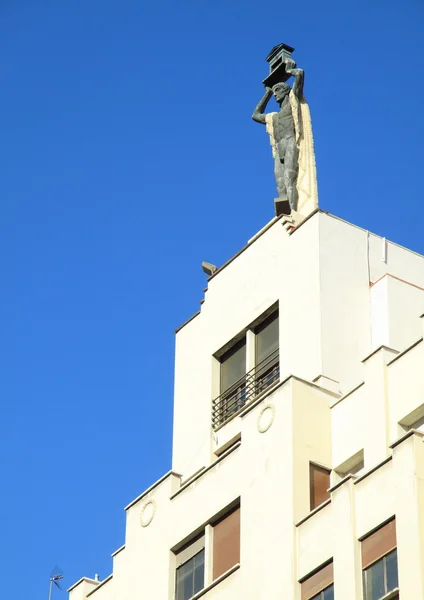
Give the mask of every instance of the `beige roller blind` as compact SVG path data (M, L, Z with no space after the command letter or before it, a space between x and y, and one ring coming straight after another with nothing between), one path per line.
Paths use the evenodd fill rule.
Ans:
M213 579L215 579L240 562L240 507L226 516L213 526Z
M361 543L362 559L362 568L364 569L374 562L381 558L395 548L397 544L396 535L396 527L395 518L370 535L363 539Z
M301 583L301 600L308 600L316 595L323 590L330 586L333 582L333 561L317 571Z
M328 490L330 486L330 470L323 468L310 462L310 509L312 510L321 504L330 497Z

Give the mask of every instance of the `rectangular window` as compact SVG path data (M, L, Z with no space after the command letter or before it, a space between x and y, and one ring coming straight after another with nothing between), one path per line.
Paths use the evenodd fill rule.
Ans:
M390 592L398 588L397 552L397 550L394 550L363 571L364 595L365 600L378 600Z
M246 343L244 338L222 356L221 360L220 377L221 400L220 415L220 420L225 421L233 414L243 407L246 401Z
M279 328L278 309L261 320L257 321L248 328L242 338L229 349L217 357L220 364L220 396L213 400L213 408L212 415L213 427L217 428L242 408L248 400L252 400L280 379L279 356ZM248 347L246 341L250 339Z
M240 508L238 508L213 525L213 578L214 580L231 568L240 562Z
M331 471L323 467L310 463L310 509L313 510L330 497L328 490L330 486L330 473Z
M197 593L204 587L205 559L205 549L204 536L203 536L181 551L177 555L176 584L176 600L188 600Z
M334 600L334 586L333 584L327 588L311 599L312 600Z
M210 520L206 529L201 536L187 544L175 554L176 563L175 582L175 600L189 600L196 594L212 583L211 576L213 581L240 563L240 499L238 499ZM205 533L208 551L205 555Z
M279 379L279 322L278 313L274 313L263 322L255 331L256 350L255 353L255 370L256 396L267 388L273 383Z
M301 600L334 600L333 569L333 561L320 568L311 575L301 582Z
M361 544L363 575L364 600L378 600L390 592L398 588L397 552L396 547L396 526L394 519L362 540Z

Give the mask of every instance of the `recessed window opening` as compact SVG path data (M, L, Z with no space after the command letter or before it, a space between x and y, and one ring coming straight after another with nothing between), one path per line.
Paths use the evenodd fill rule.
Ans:
M364 594L365 600L378 600L383 597L388 593L398 588L397 550L395 549L384 557L363 571L364 589Z
M197 593L204 588L205 558L205 544L204 535L177 554L176 585L176 600L188 600Z
M398 579L396 529L396 524L394 518L361 541L362 564L363 570L363 580L364 600L379 600L389 593L398 589Z
M279 378L279 324L278 313L274 313L259 326L255 331L256 352L255 353L255 366L256 394L260 393Z
M301 600L334 600L334 586L333 563L332 561L315 571L314 573L301 582Z
M240 561L240 499L233 502L213 517L202 529L201 535L187 544L175 554L176 561L175 582L175 600L189 600L198 593L222 575L239 565ZM205 545L209 551L205 554Z
M327 500L331 496L328 490L330 486L330 475L331 471L328 469L310 462L310 510L313 510Z
M279 327L278 310L274 310L271 314L254 323L233 346L218 358L220 365L220 396L213 401L213 425L215 429L241 409L248 401L253 399L279 380L280 373L279 362Z

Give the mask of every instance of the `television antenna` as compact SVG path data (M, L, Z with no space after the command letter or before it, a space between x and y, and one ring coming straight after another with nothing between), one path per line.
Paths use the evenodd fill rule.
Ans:
M49 593L49 600L52 600L53 589L53 585L54 585L62 591L62 589L60 585L59 586L59 581L63 579L63 573L60 568L56 566L53 570L50 576Z

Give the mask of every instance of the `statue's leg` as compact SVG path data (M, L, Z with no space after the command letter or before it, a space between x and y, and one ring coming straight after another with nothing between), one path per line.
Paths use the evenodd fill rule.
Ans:
M297 210L298 197L298 193L296 185L297 184L298 168L298 150L295 138L294 137L288 140L285 157L284 182L287 192L287 196L292 210Z
M278 193L278 197L284 200L287 200L287 195L285 179L285 165L281 161L279 157L275 157L274 170L275 177L277 188Z

